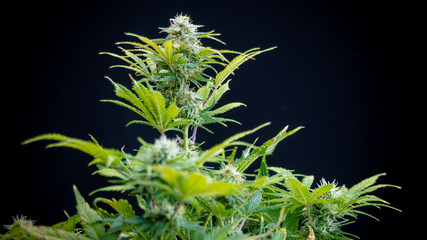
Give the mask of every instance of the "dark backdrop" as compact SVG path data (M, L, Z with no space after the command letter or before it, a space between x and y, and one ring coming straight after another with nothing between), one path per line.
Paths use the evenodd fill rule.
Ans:
M3 23L2 46L7 54L6 64L2 64L3 131L8 144L3 146L1 185L1 225L11 223L13 216L24 214L42 224L51 224L64 219L63 209L73 215L75 205L72 187L74 183L86 197L89 192L105 184L103 177L91 176L92 168L87 167L90 156L68 149L45 149L43 144L19 145L22 140L45 132L56 132L86 140L91 133L103 146L130 149L137 147L137 135L153 142L155 132L143 126L123 126L135 117L132 112L107 103L100 103L99 99L113 98L112 85L102 77L109 74L116 82L128 83L127 73L123 70L107 68L118 61L97 52L116 51L115 42L129 39L122 33L131 32L154 38L159 36L158 27L168 27L170 19L178 13L189 14L196 24L205 25L204 31L215 29L227 46L208 40L203 44L222 48L243 51L253 47L265 48L278 45L276 50L261 55L237 70L224 101L239 101L247 104L247 108L235 109L226 116L240 120L243 126L230 124L228 128L214 126L215 136L201 132L197 139L206 141L206 147L224 139L234 133L252 128L269 120L273 124L251 136L248 141L260 137L259 142L266 141L288 124L291 128L303 125L304 129L280 144L273 156L268 158L269 164L286 167L299 173L310 174L350 186L365 178L378 173L388 172L381 182L401 185L403 190L391 189L381 190L377 193L405 212L400 213L387 209L368 211L379 218L380 222L361 216L358 222L347 229L366 239L397 239L411 233L401 225L410 221L411 208L406 200L411 193L408 178L412 159L404 143L413 141L405 134L413 130L406 120L411 117L407 95L410 57L412 46L413 7L408 5L365 3L357 1L247 1L243 3L236 1L191 2L187 1L69 1L62 3L49 1L45 3L16 3L4 8Z

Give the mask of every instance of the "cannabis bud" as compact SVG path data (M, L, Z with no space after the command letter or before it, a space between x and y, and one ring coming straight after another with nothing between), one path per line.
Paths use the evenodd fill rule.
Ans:
M177 15L176 17L170 20L170 26L167 28L159 28L164 32L168 33L166 39L174 41L174 47L178 47L182 45L188 45L189 47L196 48L201 44L199 38L200 38L197 34L198 28L204 25L195 25L191 23L191 19L185 15Z

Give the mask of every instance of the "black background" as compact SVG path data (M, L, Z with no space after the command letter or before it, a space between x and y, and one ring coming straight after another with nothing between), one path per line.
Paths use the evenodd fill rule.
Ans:
M129 39L123 32L132 32L152 38L160 37L158 27L167 27L170 19L178 13L189 14L196 24L206 25L202 31L215 29L227 46L205 39L204 45L240 51L255 47L265 48L279 46L276 50L261 55L241 67L232 78L229 92L222 98L223 103L234 101L246 103L247 107L234 110L225 115L240 121L243 125L229 124L228 128L218 126L212 128L216 135L200 132L197 139L206 141L205 148L238 132L246 130L268 121L273 123L245 140L252 141L259 136L259 144L272 137L285 126L305 128L279 145L274 155L267 158L269 164L293 169L298 173L315 175L317 182L321 177L348 186L377 173L387 172L380 182L403 186L403 190L383 189L377 193L403 212L386 209L367 211L378 217L380 222L361 215L355 224L344 229L366 239L409 239L414 230L403 225L415 220L411 215L419 206L410 200L420 192L413 191L410 182L417 182L412 176L422 160L422 156L415 158L411 155L417 139L408 135L415 131L417 115L412 114L411 109L417 102L411 98L422 85L414 85L413 69L416 44L417 6L353 1L214 1L210 2L192 1L64 1L60 3L50 1L43 3L18 2L3 8L3 45L6 63L2 63L3 149L1 182L1 225L11 223L14 216L23 214L41 224L49 225L65 219L63 209L71 214L75 213L72 185L76 185L89 201L103 193L88 197L89 192L106 184L103 178L90 175L94 167L86 167L91 157L70 149L44 149L42 142L25 146L19 145L22 140L43 133L54 132L85 139L91 134L105 147L121 148L124 144L127 152L137 147L137 135L152 142L157 135L152 129L136 125L125 128L125 124L136 117L131 111L98 100L114 98L112 85L104 79L104 74L125 85L129 83L126 70L107 68L118 61L108 56L96 54L102 51L118 51L113 43Z

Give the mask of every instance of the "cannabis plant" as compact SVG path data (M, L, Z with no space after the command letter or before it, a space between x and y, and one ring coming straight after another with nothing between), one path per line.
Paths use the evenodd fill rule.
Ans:
M335 181L315 180L314 176L298 174L285 168L267 165L267 159L281 141L303 128L299 127L290 130L286 127L266 142L259 144L255 141L248 143L240 139L268 125L269 123L236 134L205 150L200 140L196 138L198 131L212 132L208 127L213 124L225 125L238 122L221 115L244 104L239 102L221 103L222 96L229 91L229 78L239 66L259 54L272 50L254 48L244 52L216 49L202 44L202 40L211 40L221 42L214 31L204 32L199 31L200 25L194 25L188 16L179 15L170 20L170 26L159 30L167 36L163 38L151 39L137 34L127 33L129 40L117 43L119 51L115 53L105 52L100 53L119 59L121 64L112 66L130 71L128 80L117 81L107 77L117 98L102 100L134 112L137 118L127 123L145 125L158 131L158 138L151 142L138 137L140 148L132 152L104 147L94 137L84 140L53 133L43 134L24 141L24 145L43 140L52 141L47 147L66 147L79 150L92 156L93 160L88 164L96 166L96 173L108 179L109 185L92 192L96 197L90 205L74 186L77 212L73 215L67 215L67 219L52 226L36 226L34 222L23 217L15 219L13 224L6 226L8 233L1 235L2 239L71 239L86 240L133 239L137 240L160 239L165 240L248 239L288 239L292 240L311 239L353 239L354 235L344 232L342 227L355 221L360 213L375 218L362 210L368 206L394 208L386 201L372 194L376 189L396 186L376 183L381 174L370 177L351 187L339 186ZM103 198L101 192L123 192L123 199ZM250 166L255 167L256 172L247 172Z

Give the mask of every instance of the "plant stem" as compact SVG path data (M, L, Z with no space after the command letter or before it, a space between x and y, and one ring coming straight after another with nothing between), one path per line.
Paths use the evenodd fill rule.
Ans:
M191 141L194 142L196 141L196 137L198 128L198 126L196 123L193 127L193 132L191 137ZM209 100L213 95L216 89L214 89L209 92L208 96L204 102L203 101L202 107L204 107Z
M282 222L283 220L284 213L285 207L282 207L278 220L278 221L275 226L269 229L263 234L252 236L244 239L247 240L256 240L262 238L264 238L268 236L273 234L274 230L278 228Z
M208 224L208 222L209 224L212 218L212 215L208 215L210 216L206 217L205 223L203 225L204 228L206 228Z
M215 93L216 87L215 89L210 91L207 98L206 99L203 103L202 106L204 107L209 100L213 95L214 91Z
M191 137L191 141L194 143L196 140L196 138L198 126L196 123L193 127L193 132Z
M191 124L186 124L183 130L184 135L183 133L183 142L184 140L183 145L185 146L183 146L185 150L185 154L186 156L189 151L189 142L188 133L190 125Z
M184 203L181 201L180 201L172 214L170 219L169 222L170 223L171 223L177 213L180 208L184 206Z
M308 216L310 223L312 223L312 219L310 211L310 205L309 206L308 204L307 209Z

